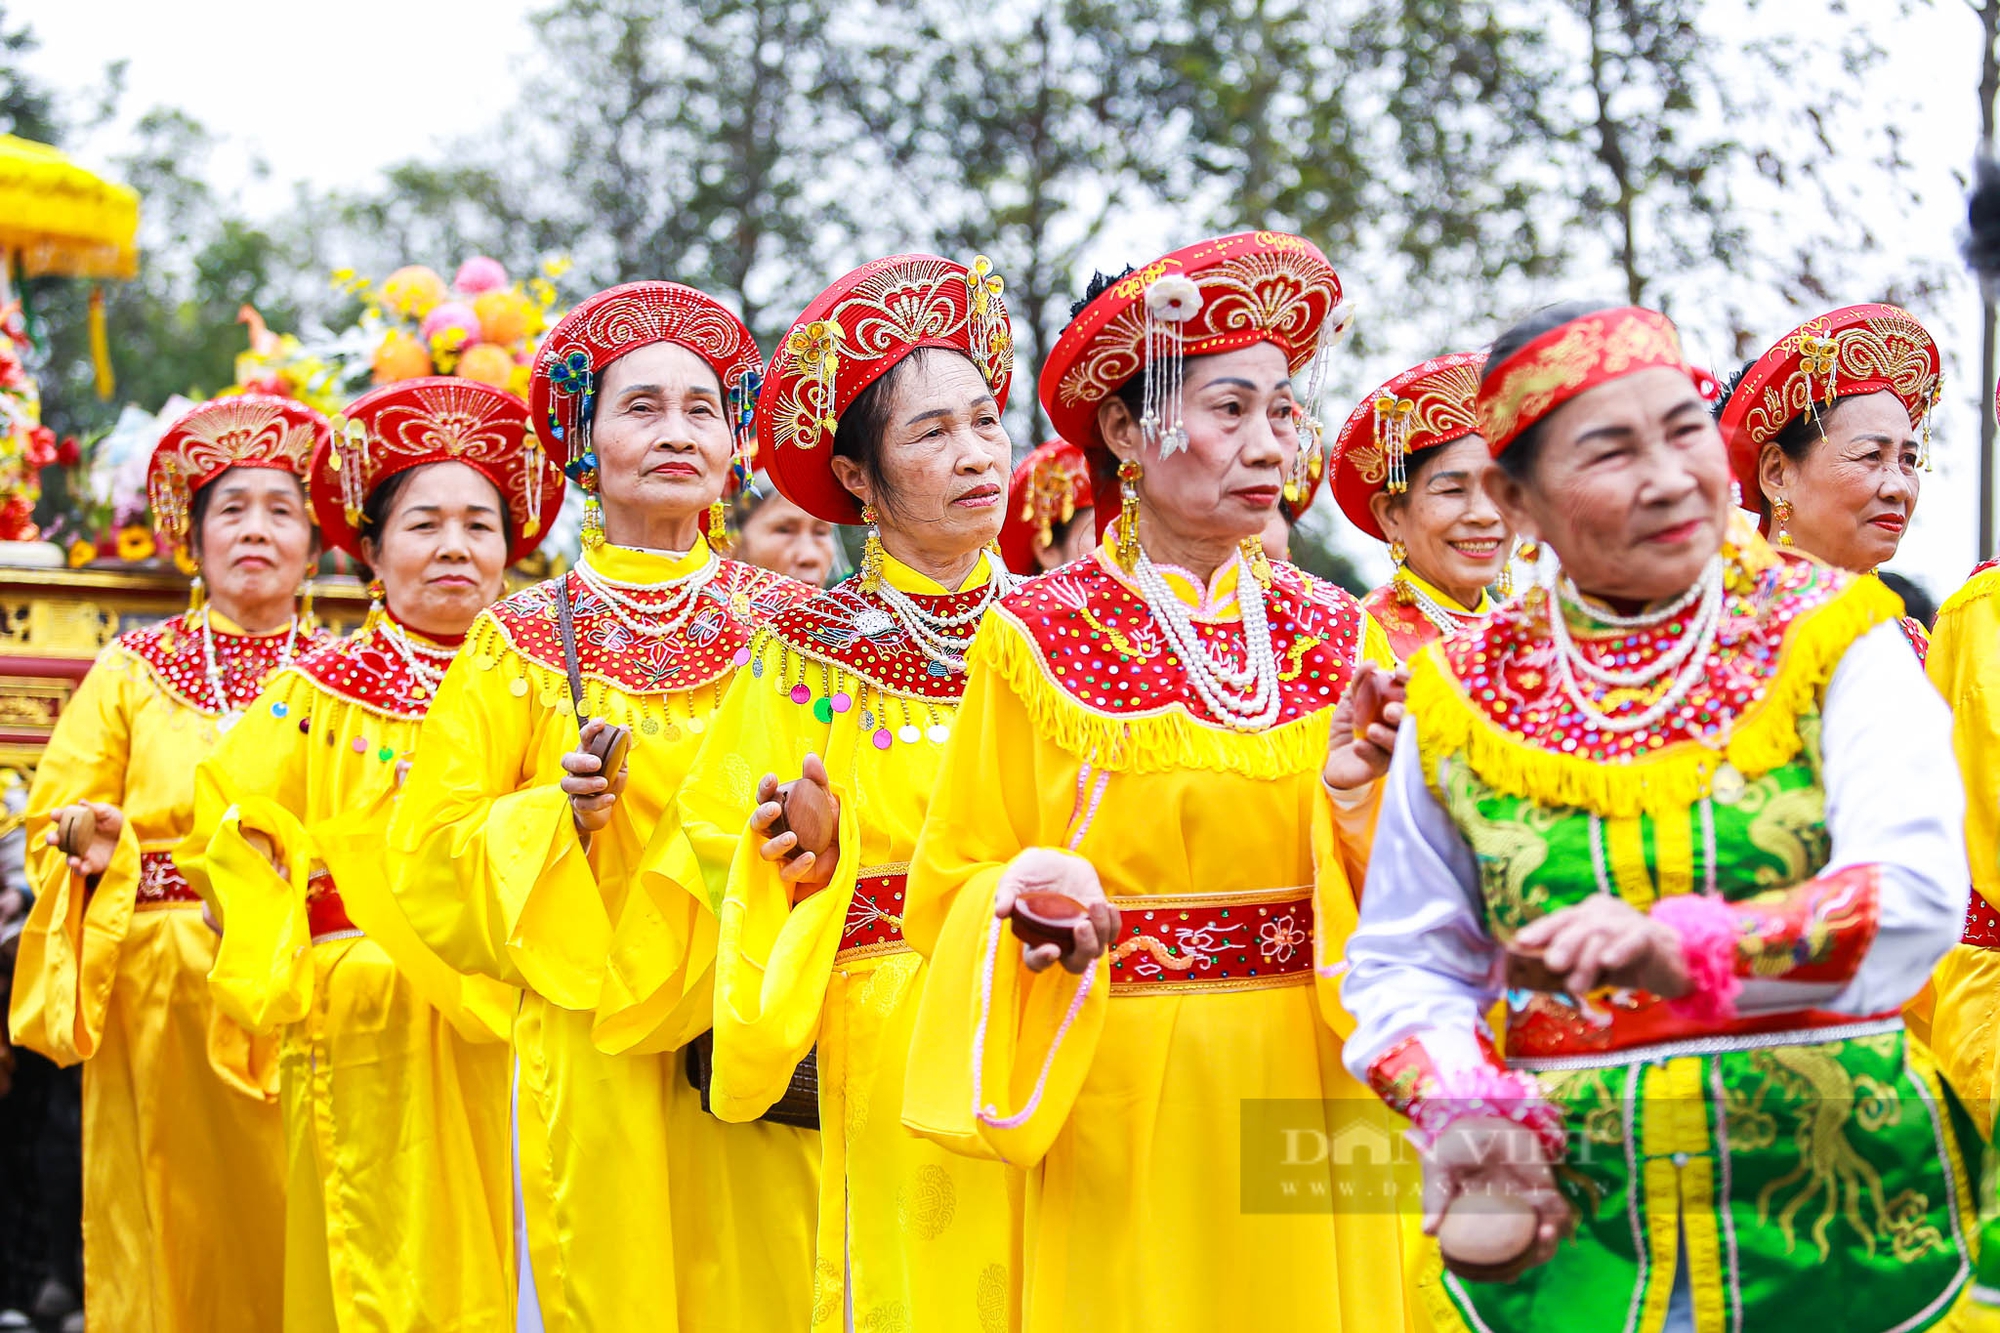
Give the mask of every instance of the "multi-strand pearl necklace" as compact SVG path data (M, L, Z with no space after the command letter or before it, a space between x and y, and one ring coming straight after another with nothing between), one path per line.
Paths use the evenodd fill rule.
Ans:
M1587 720L1599 730L1620 734L1648 729L1672 711L1702 677L1719 630L1724 602L1723 560L1719 555L1710 560L1699 580L1683 595L1664 608L1630 617L1612 615L1590 608L1587 613L1617 629L1651 629L1685 612L1691 603L1696 603L1692 619L1676 644L1644 666L1627 671L1603 668L1583 655L1573 642L1561 606L1550 609L1550 633L1556 649L1556 675L1565 693ZM1670 675L1674 677L1665 692L1649 707L1629 717L1612 718L1586 698L1576 679L1579 673L1610 689L1632 690L1650 688ZM1563 601L1575 603L1569 588L1562 589Z
M406 667L413 681L411 693L414 698L423 699L434 695L456 654L456 649L414 640L402 627L385 615L378 622L383 636Z
M1240 553L1235 557L1238 567L1238 600L1248 665L1241 670L1213 655L1200 636L1190 614L1142 549L1134 568L1135 581L1151 613L1186 668L1190 680L1213 716L1236 731L1251 732L1266 730L1276 720L1283 701L1278 686L1277 656L1259 582Z
M1406 579L1402 581L1402 591L1410 597L1412 605L1444 635L1449 636L1459 633L1464 627L1463 623L1454 617L1451 612L1412 581Z
M1012 589L1012 577L995 565L979 600L964 611L948 614L929 611L908 594L886 582L881 583L876 592L888 614L898 623L925 656L953 674L963 674L965 670L964 655L981 620L992 605Z
M218 711L217 730L225 733L242 717L242 710L233 706L226 691L216 650L212 625L212 613L205 607L202 612L202 636L205 674ZM275 670L282 670L289 666L295 657L298 643L298 618L295 614L286 629L286 641Z
M664 638L680 630L692 616L699 603L700 594L719 569L720 560L712 551L702 566L681 578L654 583L635 583L616 580L594 569L586 559L575 566L584 584L605 602L615 619L634 634L650 638ZM635 595L642 592L662 599L654 602Z

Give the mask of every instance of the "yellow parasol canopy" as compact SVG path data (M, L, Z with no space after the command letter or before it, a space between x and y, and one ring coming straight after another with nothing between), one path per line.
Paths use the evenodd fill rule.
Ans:
M26 277L59 276L104 279L129 279L136 273L139 196L130 188L107 181L76 165L55 148L11 135L0 135L0 255L18 254L20 272Z

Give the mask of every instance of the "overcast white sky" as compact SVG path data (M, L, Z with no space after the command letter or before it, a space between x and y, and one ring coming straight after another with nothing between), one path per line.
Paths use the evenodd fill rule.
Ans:
M31 24L43 45L28 63L49 84L78 95L96 84L107 61L127 59L128 107L180 106L272 169L268 185L250 187L252 204L286 199L286 182L304 178L322 186L364 185L386 164L422 154L492 118L511 98L513 69L533 40L526 17L542 0L344 0L335 6L289 3L253 8L235 0L30 0L9 6L9 20ZM1971 159L1976 133L1977 25L1962 0L1939 0L1893 19L1894 0L1854 0L1856 12L1883 14L1879 40L1892 51L1889 65L1861 88L1830 85L1829 100L1898 103L1924 207L1899 229L1913 256L1950 259L1963 214L1955 180ZM1946 300L1924 314L1955 364L1938 422L1939 457L1897 566L1942 596L1958 584L1974 558L1979 411L1977 293L1963 278ZM1824 20L1826 0L1767 0L1763 21L1808 24ZM1106 244L1106 264L1166 231L1155 219L1136 220L1132 233ZM1370 383L1436 349L1390 349ZM1809 312L1772 310L1764 336L1772 340ZM1380 574L1388 569L1374 543L1343 542ZM1342 273L1368 317L1365 274ZM86 147L83 158L114 151L117 141L107 137ZM1711 14L1722 14L1747 0L1711 0ZM1547 297L1583 294L1573 281ZM1856 290L1842 300L1876 299L1874 290ZM1498 330L1484 328L1464 341L1480 343ZM1719 368L1729 361L1719 348L1706 353Z

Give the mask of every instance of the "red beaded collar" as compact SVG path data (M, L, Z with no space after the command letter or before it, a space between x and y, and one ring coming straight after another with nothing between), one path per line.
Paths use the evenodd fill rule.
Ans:
M1362 599L1362 606L1382 627L1392 649L1399 661L1408 662L1422 647L1442 637L1439 628L1416 606L1402 604L1395 596L1395 585L1391 582L1375 589ZM1459 626L1460 632L1469 632L1483 626L1486 616L1445 607L1445 611Z
M326 693L375 712L396 718L419 719L425 715L433 698L426 687L420 684L378 623L372 621L351 636L316 650L297 663L297 669Z
M116 642L144 666L161 690L181 704L210 717L219 717L226 708L218 706L206 669L200 617L182 613L151 627L127 631ZM295 639L292 633L253 635L217 631L212 634L227 711L242 712L258 697L269 675L284 658L286 645ZM296 654L306 655L332 639L324 628L296 636Z
M962 696L966 677L928 658L878 596L864 591L855 577L777 612L761 632L796 656L846 672L881 694L955 704ZM974 609L987 593L984 583L977 588L942 595L909 594L921 607L941 616L959 615ZM752 674L763 675L761 656L753 646ZM800 703L812 701L809 689Z
M813 595L809 587L771 571L729 560L720 560L716 574L699 595L699 606L678 633L664 639L634 635L573 569L562 577L572 603L579 664L583 678L635 695L685 692L722 679L749 660L748 644L752 631L780 610ZM559 674L566 671L554 596L558 581L548 580L495 604L487 613L510 646L524 658ZM632 595L644 601L646 593L641 589Z
M1042 676L1074 704L1103 718L1137 719L1178 711L1198 725L1222 730L1174 658L1144 599L1105 568L1101 551L1030 582L1000 601L999 614L1029 640ZM1347 688L1359 658L1365 619L1359 603L1346 591L1286 564L1274 564L1267 611L1280 671L1281 710L1273 729L1337 704ZM1205 645L1224 647L1239 663L1245 658L1241 622L1194 622Z

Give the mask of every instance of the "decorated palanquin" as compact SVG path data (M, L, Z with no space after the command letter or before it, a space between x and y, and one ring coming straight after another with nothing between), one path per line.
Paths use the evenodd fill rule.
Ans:
M124 632L153 626L181 612L188 602L188 580L171 568L132 572L0 567L0 765L29 780L61 710L97 656ZM320 622L338 634L359 626L368 605L356 580L341 575L319 582L314 605ZM199 636L181 636L179 645L193 650L194 658L181 664L200 682L202 667Z
M1874 671L1909 671L1872 631L1896 617L1896 601L1878 582L1777 555L1742 522L1726 544L1718 646L1679 704L1644 727L1604 729L1563 693L1544 597L1502 608L1487 628L1419 656L1409 689L1417 752L1400 755L1377 834L1364 927L1350 951L1349 1003L1409 1033L1368 1057L1370 1086L1419 1125L1447 1123L1468 1096L1497 1097L1550 1146L1560 1184L1579 1214L1578 1239L1511 1284L1472 1282L1434 1270L1424 1285L1438 1326L1522 1331L1547 1327L1554 1311L1595 1307L1658 1329L1682 1269L1697 1327L1928 1328L1973 1286L1979 1134L1897 1012L1920 981L1955 857L1926 856L1900 814L1870 815L1871 801L1951 807L1865 731ZM1613 894L1686 932L1697 908L1720 921L1725 986L1671 1002L1639 991L1508 990L1504 1065L1476 1024L1495 983L1474 976L1527 924L1597 894ZM1644 663L1674 645L1679 621L1642 630L1606 623L1565 599L1574 645L1597 662ZM1420 976L1382 968L1389 951L1414 949L1428 959ZM1638 708L1592 684L1596 709ZM1836 700L1832 674L1851 662L1854 676ZM1366 997L1375 984L1396 986L1394 1004ZM1430 882L1445 895L1389 887Z

